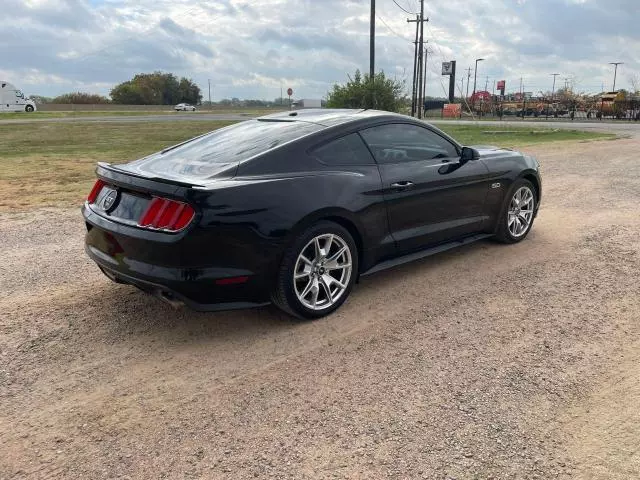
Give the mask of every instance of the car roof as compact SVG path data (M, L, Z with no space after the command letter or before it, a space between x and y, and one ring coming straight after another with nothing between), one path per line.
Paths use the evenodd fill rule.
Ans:
M303 109L276 113L256 118L260 121L298 121L314 123L327 127L378 117L394 117L400 119L409 117L391 112L367 109L331 109L322 108L318 109Z

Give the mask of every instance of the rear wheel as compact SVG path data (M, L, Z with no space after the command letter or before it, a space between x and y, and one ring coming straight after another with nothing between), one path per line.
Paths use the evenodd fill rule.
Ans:
M514 183L505 199L505 203L499 221L496 238L503 243L516 243L524 239L527 235L532 227L536 210L537 200L535 190L532 183L524 179L519 179Z
M276 285L272 294L273 303L285 311L301 319L311 319L323 317L334 311L342 305L350 293L358 271L358 253L353 238L345 228L332 222L322 221L309 229L297 238L285 254L279 270Z

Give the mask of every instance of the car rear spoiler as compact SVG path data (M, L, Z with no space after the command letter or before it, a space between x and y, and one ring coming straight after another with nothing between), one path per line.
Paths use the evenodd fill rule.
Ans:
M188 183L160 177L149 177L120 169L116 166L103 162L99 162L96 168L96 175L106 181L125 188L164 195L174 197L185 198L188 190L194 187L203 187L201 184Z

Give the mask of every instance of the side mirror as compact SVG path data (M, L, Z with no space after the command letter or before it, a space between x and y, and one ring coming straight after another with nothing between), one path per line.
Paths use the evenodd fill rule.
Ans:
M478 151L470 147L463 147L462 150L460 159L461 163L465 163L471 160L476 160L480 158L480 155Z

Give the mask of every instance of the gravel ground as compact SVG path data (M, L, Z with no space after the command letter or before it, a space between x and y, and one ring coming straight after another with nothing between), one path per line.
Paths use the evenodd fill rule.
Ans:
M508 247L487 241L365 278L339 312L321 321L298 324L271 308L215 314L175 311L132 288L109 283L88 260L82 250L83 227L78 209L0 216L0 464L1 479L44 478L225 478L319 479L323 478L474 479L625 479L640 478L640 236L640 139L541 146L526 150L538 156L543 167L544 195L540 214L527 241Z

